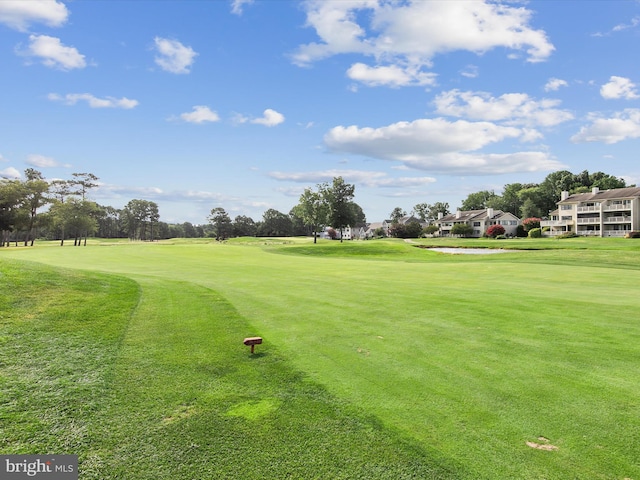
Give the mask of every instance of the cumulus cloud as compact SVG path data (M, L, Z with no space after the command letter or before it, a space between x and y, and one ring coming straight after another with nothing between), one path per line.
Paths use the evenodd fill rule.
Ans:
M369 86L380 86L385 85L393 87L410 86L426 86L435 84L437 75L433 73L424 72L412 67L404 68L396 65L371 67L362 63L356 63L351 66L346 73L348 77Z
M597 142L602 142L608 144L613 144L624 140L631 139L640 138L640 109L625 109L623 112L617 112L612 118L603 118L593 114L590 124L581 128L579 132L570 139L574 143Z
M254 0L232 0L232 7L231 12L234 14L238 15L242 15L243 11L245 5L249 5L254 3Z
M0 177L4 178L13 179L17 179L21 178L21 174L16 168L12 167L8 167L8 168L1 170L0 171Z
M0 3L0 23L4 24L19 31L26 31L31 24L37 23L41 23L51 27L61 27L67 20L69 13L65 5L57 0L2 0Z
M340 176L349 182L354 182L361 186L368 187L396 188L401 187L407 188L426 185L436 182L436 179L432 177L401 177L397 178L389 177L385 172L354 170L349 170L329 169L329 170L306 172L269 172L269 177L282 181L290 181L300 183L314 183L331 182L333 178Z
M544 87L545 91L555 91L559 90L559 88L568 86L568 83L564 80L556 78L550 78L548 82L546 83Z
M307 26L315 29L320 41L301 45L292 56L293 62L301 66L338 54L360 54L374 58L377 65L366 69L359 65L350 69L351 75L379 85L386 84L398 86L398 78L401 72L420 72L421 67L430 66L434 57L440 54L455 51L469 51L480 54L496 48L504 48L517 52L525 52L528 62L537 62L546 60L554 50L544 31L530 27L531 11L523 7L513 7L502 2L451 0L445 1L390 2L385 0L363 0L341 1L311 0L303 4L307 15ZM424 72L419 81L426 82L433 80ZM392 70L384 64L398 66ZM390 82L382 82L390 76Z
M197 54L192 48L184 45L178 41L159 37L154 38L157 54L154 62L167 72L178 74L188 74Z
M131 109L136 107L139 103L137 100L129 99L125 97L119 98L110 97L100 98L88 93L71 94L67 94L63 96L55 93L50 93L48 96L48 100L60 102L67 105L74 105L81 101L87 102L90 108L110 108Z
M186 122L199 124L209 122L218 122L220 118L217 113L206 106L194 106L193 111L181 114L180 118Z
M257 118L250 120L251 123L263 125L269 127L277 126L285 121L285 117L280 113L272 109L266 109L263 113L263 117Z
M24 50L17 49L17 53L24 56L39 58L42 64L48 67L67 71L74 69L80 69L86 67L86 63L84 55L80 54L76 48L63 45L59 38L43 35L29 35L29 46Z
M485 92L460 91L455 89L440 94L435 99L436 111L443 115L468 118L473 120L502 121L510 125L521 125L549 127L575 118L569 111L556 108L561 102L557 100L547 99L537 101L522 93L512 93L504 94L496 98Z
M50 168L59 166L59 163L52 158L37 154L28 155L26 162L27 164L37 168Z
M627 100L640 98L637 92L635 84L628 78L616 76L611 76L609 82L603 85L600 90L601 96L606 99L627 99Z
M519 152L507 154L491 154L476 152L485 147L509 139L522 139L532 135L529 130L506 126L502 126L489 122L470 122L462 120L451 122L441 118L421 119L410 122L401 122L378 128L343 126L334 127L324 137L325 144L331 151L355 154L385 160L397 161L412 168L440 173L461 174L488 174L557 169L560 164L542 152Z

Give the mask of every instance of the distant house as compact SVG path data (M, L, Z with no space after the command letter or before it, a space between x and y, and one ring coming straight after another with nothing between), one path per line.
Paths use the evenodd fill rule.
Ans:
M632 187L599 191L595 186L590 193L582 193L570 195L567 191L561 192L561 200L557 203L558 209L550 212L550 219L541 221L541 226L545 230L543 235L554 236L570 232L584 236L621 237L631 231L640 230L640 188Z
M439 228L439 235L444 236L450 236L453 225L463 223L473 227L473 237L480 237L486 232L487 228L493 225L500 225L504 227L505 231L505 235L511 235L515 236L517 232L517 227L521 224L521 220L516 216L508 212L488 208L480 210L463 211L459 210L454 213L445 216L439 215L439 218L434 222Z
M368 223L365 228L365 238L373 238L376 236L376 232L380 229L384 232L384 236L388 236L388 230L391 222L386 220L382 222L378 222Z

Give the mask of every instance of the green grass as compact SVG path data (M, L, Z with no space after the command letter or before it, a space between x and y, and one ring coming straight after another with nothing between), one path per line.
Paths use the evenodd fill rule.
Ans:
M244 460L255 456L263 466L278 456L278 446L307 445L303 452L316 455L318 478L335 478L338 471L346 478L428 478L617 479L640 478L640 384L637 373L640 344L639 306L640 243L622 239L509 240L522 251L488 256L444 255L397 241L294 243L278 245L276 238L267 245L240 240L223 244L124 244L111 247L4 249L0 255L95 271L116 273L136 281L143 296L123 340L114 369L115 374L96 426L96 444L105 449L94 463L115 472L122 461L131 462L137 455L176 456L165 468L181 478L212 454ZM209 450L194 448L187 454L174 445L183 433L169 434L157 426L166 417L199 430L199 446L208 438ZM216 435L228 422L250 421L260 441L242 442L251 433ZM310 478L295 466L277 463L262 478ZM311 418L299 431L331 425L324 440L312 444L296 429L301 417ZM251 358L240 344L242 336L263 335L262 357ZM545 451L527 447L527 442L557 446L557 450ZM287 404L290 392L306 401L297 407ZM217 322L209 305L225 305ZM481 238L472 246L495 246L497 242ZM231 459L221 478L238 465ZM106 427L111 421L121 425L115 432ZM351 471L345 466L352 457L357 465ZM341 431L330 419L349 426ZM563 250L545 248L558 243ZM364 471L360 463L376 466Z

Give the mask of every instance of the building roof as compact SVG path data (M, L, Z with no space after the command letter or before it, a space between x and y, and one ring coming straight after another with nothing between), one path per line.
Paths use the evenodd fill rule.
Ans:
M597 201L613 199L626 198L640 197L640 187L626 187L628 188L613 189L594 192L574 194L563 200L557 203L577 203L591 201Z
M436 221L440 222L451 222L449 221L465 222L470 221L476 219L484 219L488 218L488 209L478 210L460 211L458 216L457 212L452 214L447 215ZM500 210L493 210L493 214L490 218L494 218L499 217L505 213Z

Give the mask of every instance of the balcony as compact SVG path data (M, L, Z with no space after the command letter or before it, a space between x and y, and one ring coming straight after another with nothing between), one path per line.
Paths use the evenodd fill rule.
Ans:
M573 223L572 221L562 220L544 220L540 222L540 226L543 227L564 227L568 225Z
M631 223L631 217L629 216L612 216L610 217L606 217L603 219L603 223Z
M630 202L629 204L616 204L604 205L603 208L604 211L625 211L623 210L629 211L632 209Z
M590 212L600 212L600 206L578 206L577 208L577 212L581 213Z
M600 222L600 218L598 217L589 217L585 218L578 218L577 221L578 224L599 224Z

